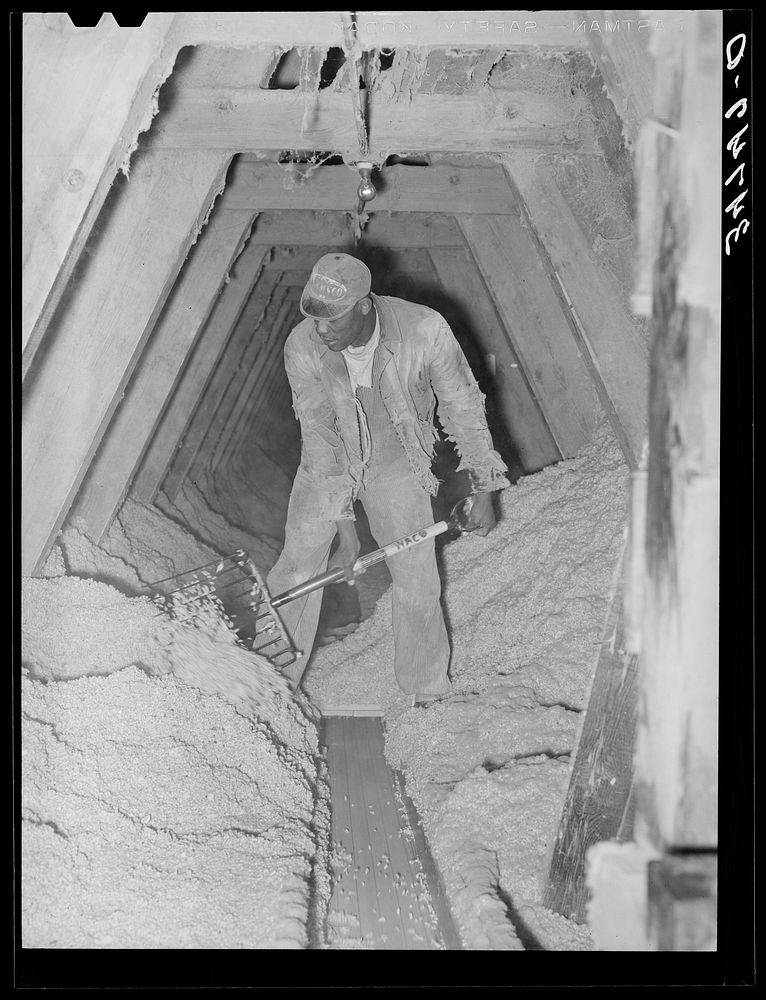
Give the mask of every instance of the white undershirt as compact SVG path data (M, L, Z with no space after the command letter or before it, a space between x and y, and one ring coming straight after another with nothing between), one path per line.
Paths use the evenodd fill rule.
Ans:
M353 389L355 393L357 386L372 387L372 374L374 355L380 339L380 326L377 311L374 331L367 343L357 348L350 346L342 351Z
M373 333L367 343L358 348L348 347L342 351L351 383L357 411L363 464L368 462L371 452L371 439L367 419L357 393L357 386L372 387L372 376L374 357L380 338L380 325L376 309L376 320Z

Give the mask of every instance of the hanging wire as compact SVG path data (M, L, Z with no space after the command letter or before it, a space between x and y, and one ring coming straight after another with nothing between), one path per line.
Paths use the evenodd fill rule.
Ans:
M351 91L358 142L360 153L360 159L366 159L368 155L368 135L365 110L363 103L360 84L360 78L363 72L361 62L363 51L357 36L356 12L341 12L344 42L344 49L351 64Z

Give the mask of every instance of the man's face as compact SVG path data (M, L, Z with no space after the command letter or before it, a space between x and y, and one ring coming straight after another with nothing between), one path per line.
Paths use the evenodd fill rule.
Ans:
M365 329L365 321L371 304L369 299L362 299L346 314L336 319L331 320L323 319L314 321L316 330L323 343L333 352L340 352L350 346L362 346L369 338L361 339Z

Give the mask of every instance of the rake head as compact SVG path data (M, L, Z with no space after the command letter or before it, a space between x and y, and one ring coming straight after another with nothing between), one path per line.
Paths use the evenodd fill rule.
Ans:
M274 608L265 583L252 561L241 549L230 555L149 585L154 592L153 599L163 613L180 622L208 623L222 620L237 636L238 642L247 649L264 657L277 669L282 671L300 657Z

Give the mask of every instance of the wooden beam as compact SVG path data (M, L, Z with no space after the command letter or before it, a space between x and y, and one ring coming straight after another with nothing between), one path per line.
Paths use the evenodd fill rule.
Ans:
M409 248L367 247L363 240L359 251L375 277L376 269L385 267L385 271L394 270L410 273L433 272L433 266L427 249ZM297 247L284 247L274 246L270 258L264 266L266 270L275 270L283 272L283 282L291 272L308 273L321 255L315 248L302 249Z
M65 13L31 12L24 14L23 39L22 226L22 277L21 310L22 373L25 377L116 174L142 130L148 128L152 117L152 96L171 69L176 55L171 40L174 13L149 12L141 28L119 28L111 14L105 14L94 29L75 29Z
M496 367L493 381L502 416L514 445L524 474L529 474L557 461L563 457L557 446L543 415L528 384L509 336L494 306L492 299L475 262L467 250L444 248L431 251L431 258L444 289L463 311L474 335L485 355L494 355Z
M349 214L340 212L313 212L305 210L260 213L250 240L264 246L307 247L320 247L317 256L332 250L353 251L355 245ZM398 213L392 216L373 215L363 231L363 245L367 247L392 248L429 248L435 246L465 247L465 242L455 219L426 213Z
M90 537L100 540L122 502L156 425L223 287L229 269L242 250L253 221L253 212L221 212L227 196L225 191L186 263L137 365L136 369L81 487L71 514L82 520Z
M587 43L600 71L608 95L622 121L631 144L635 144L641 124L653 112L654 60L650 48L650 41L655 32L651 30L638 31L634 20L630 31L626 29L638 12L634 10L593 10L585 12L589 21L598 23L600 31L587 31ZM667 14L675 22L684 18L688 11L652 12L652 14ZM663 18L665 30L673 30L667 20Z
M397 164L383 169L375 175L376 198L366 206L369 213L400 212L438 212L482 214L518 214L518 206L509 189L507 174L502 167L462 167L443 165L425 167ZM295 172L277 164L249 160L243 155L232 168L229 206L235 210L254 206L257 210L301 209L343 211L356 210L359 173L345 165L317 167L303 172Z
M665 952L713 952L717 950L718 936L718 856L712 852L695 852L666 856L648 863L648 935L650 950Z
M487 11L356 12L357 38L363 50L400 45L410 48L545 47L571 49L587 45L585 34L575 30L579 11ZM195 45L203 44L226 45L238 48L265 45L288 47L306 45L343 46L343 36L339 11L271 12L184 12L182 44Z
M530 232L538 246L538 254L562 298L562 309L572 315L574 332L581 355L586 363L597 392L630 468L636 469L647 434L649 365L648 350L637 326L624 303L626 291L593 255L592 246L546 166L527 158L516 159L508 168L521 193L520 203Z
M271 275L265 274L260 278L249 303L240 319L235 338L242 327L247 333L244 347L236 361L236 365L225 387L209 425L197 449L197 453L188 474L193 481L209 465L211 456L219 451L222 446L221 439L229 426L232 414L240 399L244 386L253 367L256 358L268 337L268 328L275 312L281 305L286 293Z
M300 293L298 289L288 288L281 307L274 317L262 350L253 365L244 384L218 447L212 458L210 468L214 469L225 462L235 451L241 436L249 427L248 417L257 406L265 385L274 370L275 365L281 365L285 340L289 332L286 327L296 312Z
M647 573L644 590L641 686L642 706L637 774L641 794L641 816L656 848L712 848L718 843L718 708L721 638L719 634L720 446L721 286L722 192L721 124L723 17L721 10L696 10L686 31L658 39L655 113L674 131L668 135L652 129L647 138L658 143L654 170L647 162L639 175L639 198L654 217L658 235L651 300L652 339L646 552ZM729 124L730 133L743 126ZM708 213L699 206L714 206Z
M193 388L185 386L186 378L179 389L183 389L183 413L188 416L182 425L180 414L174 421L173 449L181 442L166 476L167 462L152 476L153 498L160 486L173 502L207 434L211 431L214 418L269 298L276 281L276 275L265 275L251 264L240 276L232 291L225 316L214 313L211 318L213 329L205 332L205 345L217 330L226 330L226 342L195 376ZM263 248L248 247L255 263L261 264L267 251ZM165 447L164 452L170 458L172 451ZM175 409L181 407L180 397ZM222 299L219 311L225 305Z
M134 165L130 180L117 184L103 214L103 226L83 273L71 284L65 309L59 310L56 328L42 366L35 372L24 399L22 445L22 572L33 575L42 563L125 390L144 344L162 309L189 250L224 182L229 157L214 151L191 156L167 151L141 156Z
M633 757L638 705L638 657L625 651L622 566L622 559L616 573L614 594L604 630L590 696L577 750L560 826L554 846L544 900L546 907L580 923L585 921L587 897L586 874L586 853L593 844L606 840L630 840L632 832L631 796L633 781Z
M411 99L393 102L372 93L369 111L369 159L380 164L391 154L404 151L491 152L537 149L565 149L571 152L602 154L594 138L581 138L557 101L529 93L494 91L488 87L473 95L414 94ZM153 148L219 148L236 152L293 149L334 150L348 159L359 159L358 137L349 94L326 88L310 95L294 91L268 90L236 90L184 91L178 94L171 109L155 121L149 140ZM312 111L307 124L306 110Z
M472 253L496 304L524 372L560 453L565 457L573 457L588 440L597 423L601 407L551 280L541 266L537 249L527 229L513 216L491 217L460 217L460 224Z

